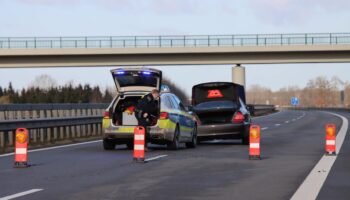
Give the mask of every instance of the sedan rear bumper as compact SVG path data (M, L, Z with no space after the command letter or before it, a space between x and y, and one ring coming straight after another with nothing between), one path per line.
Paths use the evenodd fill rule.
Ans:
M198 127L198 131L197 136L200 138L214 138L218 139L223 138L239 138L241 137L243 132L244 132L245 125L243 124L213 124L211 125L199 125Z

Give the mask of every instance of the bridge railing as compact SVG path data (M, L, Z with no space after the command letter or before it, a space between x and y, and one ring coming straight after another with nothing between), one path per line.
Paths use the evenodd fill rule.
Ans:
M350 33L307 33L303 34L259 34L237 35L194 35L172 36L124 36L88 37L0 37L0 49L49 49L72 48L142 48L177 47L214 47L237 46L269 46L308 45L333 45L350 44Z

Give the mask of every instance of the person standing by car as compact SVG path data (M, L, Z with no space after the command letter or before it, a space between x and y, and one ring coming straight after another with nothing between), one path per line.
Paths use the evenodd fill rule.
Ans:
M159 90L155 89L152 92L144 96L140 101L136 107L135 111L136 113L136 118L138 122L138 125L144 127L145 131L146 140L145 141L145 150L149 150L147 148L147 143L150 139L150 136L147 130L147 126L150 126L152 122L156 116L158 111L158 102L160 94Z

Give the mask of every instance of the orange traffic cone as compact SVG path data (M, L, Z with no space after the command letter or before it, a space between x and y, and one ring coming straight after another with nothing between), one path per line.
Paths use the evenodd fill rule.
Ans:
M145 128L141 126L136 126L134 130L134 151L133 158L134 156L134 161L139 162L144 162L145 160Z
M257 125L251 125L250 129L249 140L249 159L261 159L260 154L260 127Z
M336 155L336 128L335 124L326 124L325 129L326 129L325 142L325 149L326 155Z
M28 162L28 156L27 152L28 144L28 130L24 128L17 128L16 130L15 153L15 160L14 167L18 168L21 167L29 167Z

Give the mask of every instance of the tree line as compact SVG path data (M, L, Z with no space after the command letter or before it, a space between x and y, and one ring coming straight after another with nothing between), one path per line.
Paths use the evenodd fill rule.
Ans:
M46 75L42 75L35 78L28 88L24 88L20 90L15 90L11 82L9 83L7 87L0 87L0 104L5 104L12 103L16 104L35 103L110 103L113 99L116 94L115 88L108 88L103 90L98 86L92 86L88 84L83 84L73 85L73 83L69 83L63 86L56 86L56 81L50 77ZM183 102L187 102L187 98L185 92L169 80L167 79L163 79L163 83L169 86L172 92L176 94Z
M283 106L290 106L291 97L298 97L300 106L307 107L350 107L350 83L343 81L337 77L333 77L329 79L325 77L321 76L315 78L308 81L305 87L301 88L296 86L291 86L279 89L278 91L273 91L269 88L258 85L252 85L247 91L247 99L248 103L253 104L267 104Z
M98 86L91 87L89 84L73 86L72 83L64 86L52 87L46 89L44 88L34 87L24 88L21 90L14 90L11 83L9 83L8 87L4 88L0 87L0 103L12 103L16 104L33 103L104 103L111 102L113 97L110 91L107 88L105 91L101 91L101 88Z

